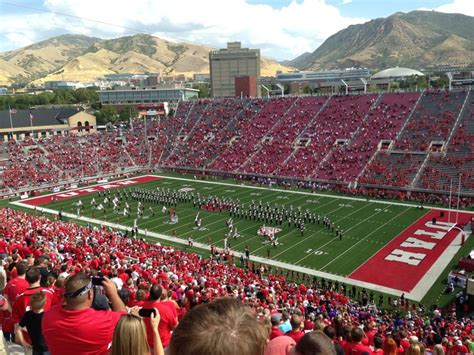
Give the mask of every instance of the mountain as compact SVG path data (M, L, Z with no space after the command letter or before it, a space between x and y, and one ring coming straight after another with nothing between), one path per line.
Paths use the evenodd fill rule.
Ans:
M93 81L104 74L121 73L160 73L164 75L171 75L184 74L191 77L194 73L209 73L208 53L212 48L202 45L187 43L178 43L164 40L160 38L146 34L138 34L133 36L128 36L107 40L79 35L65 35L56 37L22 48L0 54L0 85L8 85L15 82L32 82L39 84L47 80ZM261 70L263 76L275 75L276 70L287 71L292 70L270 59L262 57Z
M311 70L356 67L367 67L374 70L397 66L408 67L418 69L432 64L443 63L469 63L474 61L474 17L458 14L449 14L432 11L414 11L407 13L396 13L386 18L378 18L363 24L352 25L338 32L330 37L311 54L305 54L285 63L303 70Z
M291 60L288 60L280 61L281 64L287 66L292 67L299 68L305 65L306 61L312 56L312 53L310 52L306 52Z

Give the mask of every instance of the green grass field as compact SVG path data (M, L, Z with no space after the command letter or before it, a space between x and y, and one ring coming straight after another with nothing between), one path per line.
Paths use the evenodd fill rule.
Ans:
M182 188L192 188L194 193L198 192L204 197L211 195L236 199L247 205L253 200L257 202L300 207L330 218L344 230L344 238L340 240L322 225L307 224L303 237L298 229L284 222L282 226L270 223L266 226L273 226L283 229L277 235L280 245L273 247L263 243L264 237L257 235L257 230L266 223L251 220L235 218L233 219L240 235L237 239L229 239L232 249L243 252L246 246L250 247L251 254L275 261L279 261L336 275L347 276L401 232L429 210L397 205L396 202L385 204L356 200L343 199L333 195L321 196L314 195L306 190L285 190L273 188L255 189L250 186L237 184L231 180L218 180L202 181L190 179L182 180L174 180L170 173L170 177L134 186L147 189L166 188L172 190L178 190ZM169 225L169 216L161 212L162 205L144 203L144 217L138 220L138 227L147 231L176 236L185 240L191 235L194 241L207 244L209 239L217 248L223 248L225 235L228 230L225 222L229 217L229 212L206 212L194 207L192 203L178 203L176 210L180 221L174 225ZM135 218L137 200L127 199L133 213L127 218L120 214L115 214L110 207L105 214L92 208L90 202L94 197L98 203L104 200L96 193L51 203L42 207L76 214L76 201L81 200L84 206L82 215L131 227ZM446 270L436 283L425 297L424 303L441 303L449 300L439 296L445 284ZM194 221L198 211L202 220L202 230L197 230ZM468 249L472 243L470 239L459 253ZM155 210L155 216L151 217L150 206Z

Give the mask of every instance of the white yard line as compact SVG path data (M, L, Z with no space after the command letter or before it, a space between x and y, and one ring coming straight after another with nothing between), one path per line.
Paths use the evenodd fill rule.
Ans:
M344 252L340 254L335 258L331 261L322 267L320 268L322 269L326 268L328 266L351 250L355 247L360 243L367 239L369 236L373 234L380 229L384 227L393 220L397 218L408 211L410 209L404 209L404 210L395 216L391 218L391 219L372 231L349 248L344 251Z
M290 247L283 251L273 256L276 257L287 252L289 250L296 246L301 244L309 239L315 237L312 235L305 238L294 244ZM367 205L364 205L360 208L348 215L347 217L351 215L352 214L356 213L365 208L371 205L369 204L365 204ZM333 241L333 239L330 240L330 241L326 243L321 246L318 246L317 249L319 249ZM332 213L342 208L344 208L344 206L341 206L334 210ZM345 219L346 217L341 218L343 219L338 220L338 222ZM373 217L373 215L369 217L369 219Z
M338 275L309 268L252 255L251 260L253 261L318 277L323 277L328 279L393 295L400 295L403 291L379 285L353 279ZM451 244L419 282L411 292L404 294L407 298L417 302L421 301L429 290L426 286L434 283L441 273L446 267L460 248L460 240L461 238L460 233ZM414 205L400 202L374 200L344 196L336 196L310 192L281 190L255 186L239 185L221 182L195 180L191 179L150 174L144 176L154 176L166 179L216 185L253 189L257 190L278 191L282 193L323 197L346 200L377 203L379 204L409 207L415 207ZM64 216L70 218L93 224L102 225L121 230L127 230L129 226L104 221L87 217L79 217L75 214L64 212ZM164 240L174 243L184 245L188 244L187 240L154 232L147 231L146 235L157 239ZM58 211L38 206L29 205L24 203L30 199L16 201L10 203L21 207L57 215ZM210 246L204 243L194 242L194 247L204 250L210 251ZM429 206L430 209L456 212L458 210ZM356 245L367 238L369 234L339 256L342 256ZM232 250L233 254L239 258L243 253ZM145 236L145 230L139 227L138 233ZM98 184L75 189L91 188L103 184ZM408 210L406 209L383 225L385 225L398 216ZM463 213L474 214L474 212L468 211L459 211ZM58 193L53 193L43 196L50 196ZM108 182L112 184L121 180ZM371 233L371 234L382 227L382 226ZM333 262L326 264L323 268Z
M251 255L251 261L253 261L285 269L292 270L314 276L321 277L348 284L375 290L377 291L394 295L400 295L402 292L398 290L369 283L351 279L341 276L291 264L256 256ZM64 212L62 216L97 225L101 225L120 230L125 230L129 229L129 226L104 221L83 216L79 217L75 214ZM149 231L147 231L146 236L168 241L170 242L187 246L188 244L187 240L158 233ZM58 211L46 208L23 204L19 201L11 202L12 204L26 208L38 211L57 215ZM200 249L210 251L210 246L204 243L194 242L193 246ZM237 251L232 251L237 258L245 254ZM138 231L140 235L144 236L146 230L139 228ZM415 301L419 301L422 299L415 299L405 292L405 296Z
M179 180L183 181L204 183L205 184L221 185L244 188L260 190L275 191L280 191L283 193L293 194L297 194L330 198L337 199L356 201L377 203L387 205L392 205L408 207L416 207L416 204L410 204L401 202L391 201L384 201L373 199L369 199L345 196L316 193L301 191L286 190L277 188L277 189L268 188L268 187L251 186L238 184L239 185L228 183L212 181L197 180L186 178L173 177L160 175L148 175L151 176L156 176L165 179ZM424 208L427 208L435 210L439 210L455 212L459 210L440 207L429 205L424 205ZM474 211L460 210L458 211L461 212L470 214L474 214Z
M359 222L348 229L344 232L347 236L347 232L348 232L359 225L366 222L370 219L374 217L376 215L382 212L383 211L380 211ZM316 248L319 250L324 247L334 242L339 239L336 236L329 241L323 245ZM372 205L368 204L366 205L365 205L361 208L353 212L347 216L341 219L342 220L348 217L353 214L358 212L364 208ZM294 264L298 264L303 260L308 257L312 255L310 252L309 254L305 256L296 262Z
M285 253L293 247L305 241L310 238L314 237L314 235L312 235L307 237L295 244L294 244L288 248L281 252L273 256L274 258L284 253ZM280 240L285 236L294 231L298 231L298 229L293 229L279 236L278 239ZM330 211L325 215L328 216L337 211L343 208L344 208L344 206L340 206L333 210ZM258 251L268 246L269 245L264 245L252 251L254 252ZM322 207L334 202L335 201L331 201L327 203L326 203L318 207Z

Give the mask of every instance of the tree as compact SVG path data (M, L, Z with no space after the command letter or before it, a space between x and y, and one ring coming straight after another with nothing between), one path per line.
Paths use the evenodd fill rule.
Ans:
M134 118L138 116L138 112L135 106L129 105L131 106L126 106L122 108L119 112L119 119L122 121L127 121L131 118L130 117Z
M209 83L196 83L191 87L194 89L199 90L198 98L206 98L210 97Z
M110 122L114 123L117 120L119 116L116 109L112 106L104 106L102 109L96 112L97 123L100 124L107 124L105 123Z

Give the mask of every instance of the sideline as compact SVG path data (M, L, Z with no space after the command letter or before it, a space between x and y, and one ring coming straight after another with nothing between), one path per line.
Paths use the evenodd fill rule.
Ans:
M261 263L284 269L291 270L313 276L320 277L363 288L370 289L392 295L399 296L403 291L398 290L370 283L352 279L336 274L330 273L279 261L251 255L250 260L259 263ZM405 297L419 303L429 290L425 286L433 283L439 275L438 270L433 270L437 264L435 264L410 293L405 293ZM78 216L71 213L63 212L63 216L73 219L97 225L106 226L118 230L128 230L130 226L123 225L82 216ZM178 244L187 245L187 240L154 232L139 228L137 232L141 235L167 241ZM58 211L38 206L31 206L17 201L10 203L18 206L38 211L57 215ZM455 242L461 240L457 237L454 243L446 250L444 255L450 255L449 262L461 246ZM193 246L210 252L210 246L206 244L194 241ZM232 250L236 259L245 254L244 253ZM444 266L440 266L435 269L440 267L444 268Z
M375 199L367 199L358 197L342 196L308 192L302 191L286 190L279 188L274 188L255 186L251 186L243 184L236 184L214 181L200 180L196 180L188 178L173 177L164 175L151 175L156 176L162 179L168 179L181 181L202 183L207 184L227 186L260 190L273 191L280 191L281 193L298 194L302 195L324 197L345 200L377 203L385 205L393 205L414 208L418 205L394 201L383 201ZM474 211L452 209L439 207L431 205L423 205L425 209L429 209L456 212L457 211L474 215Z
M403 291L362 281L352 279L338 274L321 271L284 262L251 255L250 261L261 263L318 277L321 277L342 283L372 290L398 296L403 293ZM419 303L431 288L425 285L432 285L460 249L461 233L459 233L453 240L443 253L443 257L435 263L421 279L411 292L405 293L405 297ZM383 201L344 196L335 196L318 193L275 189L265 187L251 186L221 182L196 180L187 178L173 177L162 175L154 175L150 174L146 176L189 182L196 182L206 184L244 188L302 195L324 197L346 200L377 203L387 205L395 205L413 208L415 205L390 201ZM98 225L102 225L116 229L125 230L130 228L130 226L123 225L83 216L78 216L71 213L63 212L63 216L77 220ZM187 245L187 240L139 228L137 232L141 235L167 241L178 244ZM14 201L9 203L21 207L57 215L59 211L37 206L22 203L31 199ZM206 244L195 241L193 246L210 252L210 246ZM429 207L434 210L453 211L455 212L459 210ZM240 258L244 253L232 250L236 258ZM474 212L468 211L459 211L465 213L474 214ZM42 197L58 194L56 192L48 195L42 195ZM87 186L91 188L95 186Z

